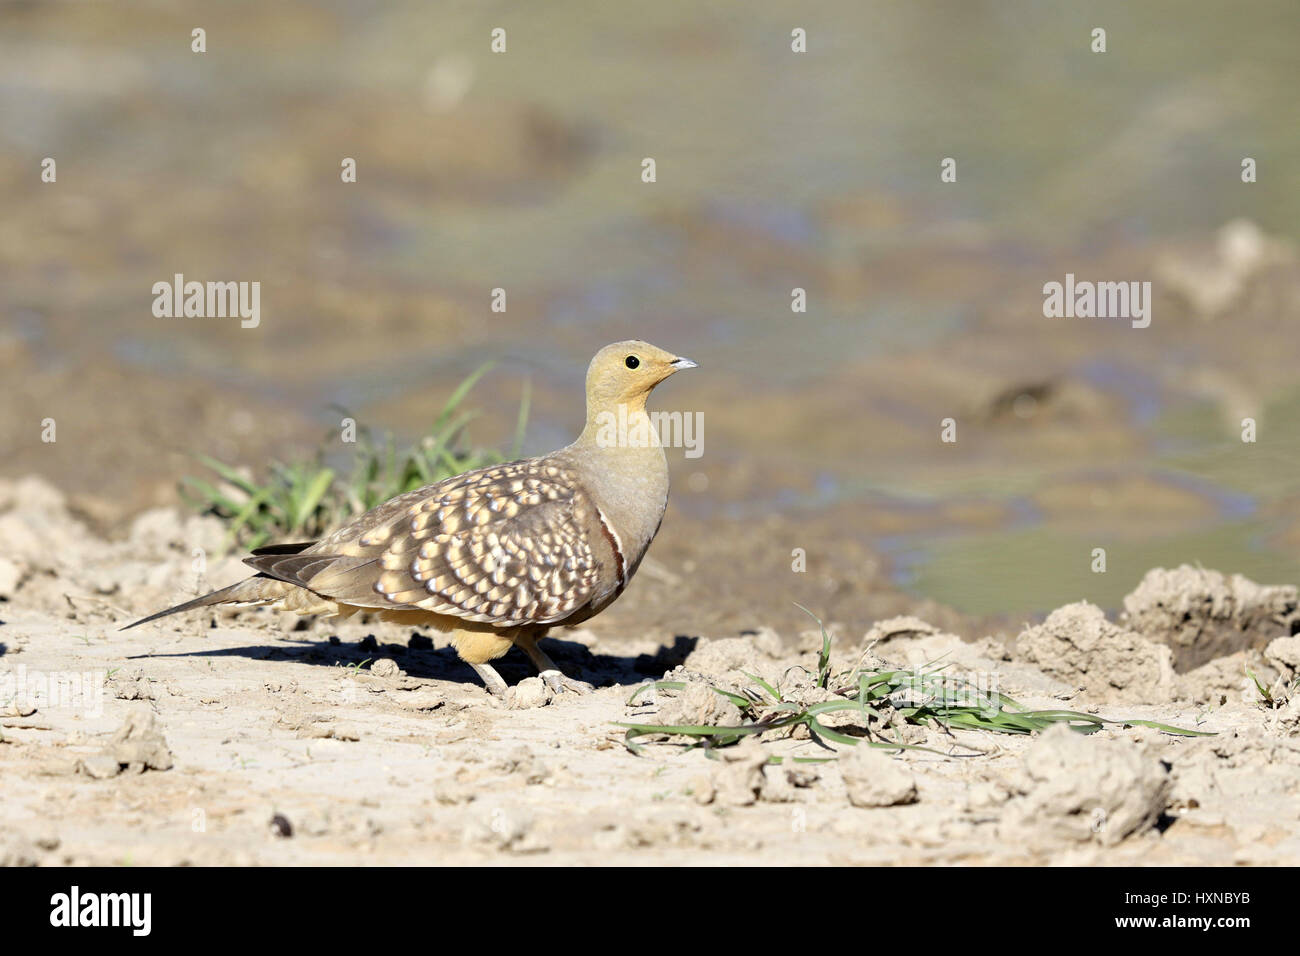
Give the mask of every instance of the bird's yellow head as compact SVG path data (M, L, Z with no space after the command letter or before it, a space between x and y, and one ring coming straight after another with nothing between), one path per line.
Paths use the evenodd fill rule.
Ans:
M587 405L589 418L598 411L611 410L622 404L636 410L643 408L646 398L655 386L677 371L696 367L696 363L643 341L629 340L607 345L595 355L589 366L586 382Z

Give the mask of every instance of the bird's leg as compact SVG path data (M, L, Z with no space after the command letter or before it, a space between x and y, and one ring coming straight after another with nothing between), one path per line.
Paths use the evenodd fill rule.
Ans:
M537 644L540 634L525 632L514 637L515 644L525 651L539 671L539 675L552 691L557 694L567 691L579 694L587 694L594 690L594 685L565 676L551 659Z
M489 631L473 631L458 629L452 632L450 640L461 660L470 665L480 677L489 692L495 697L504 698L508 686L490 663L507 653L512 643L511 636Z
M490 663L475 663L469 662L471 666L481 678L487 689L494 697L504 698L507 691L507 684Z

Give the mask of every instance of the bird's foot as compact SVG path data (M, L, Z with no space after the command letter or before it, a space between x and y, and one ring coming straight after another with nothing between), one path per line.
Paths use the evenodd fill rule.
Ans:
M557 669L552 668L542 671L539 675L554 694L558 695L567 691L580 695L585 695L593 692L595 688L592 684L574 679L566 676Z

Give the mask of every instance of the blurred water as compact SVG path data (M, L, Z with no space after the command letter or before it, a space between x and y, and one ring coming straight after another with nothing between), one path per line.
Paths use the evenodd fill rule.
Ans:
M1246 216L1274 237L1299 237L1300 151L1294 104L1298 26L1294 2L913 2L904 4L663 2L650 5L355 3L227 2L187 6L11 4L0 7L0 310L42 363L108 356L140 375L207 381L322 417L331 404L378 411L411 434L455 381L489 357L502 361L502 382L530 374L542 393L528 441L532 452L567 437L575 422L564 406L596 345L642 335L703 362L689 400L712 403L709 457L720 468L760 462L747 484L720 482L692 507L740 513L832 505L905 510L901 490L937 505L976 492L1007 512L1000 528L974 530L953 517L948 549L927 525L897 539L877 532L869 514L845 528L930 561L900 561L900 578L922 591L976 609L1016 609L1025 586L1012 569L1070 567L1079 545L1049 508L1025 526L1024 483L1074 480L1098 466L1152 476L1207 502L1190 533L1206 563L1242 558L1296 573L1253 529L1256 515L1298 490L1267 467L1268 487L1231 491L1234 469L1190 460L1225 443L1214 427L1166 427L1202 399L1152 369L1166 349L1187 348L1183 362L1246 378L1261 403L1283 400L1279 372L1257 371L1244 344L1129 338L1042 325L1040 283L1091 262L1114 278L1146 278L1156 248L1209 238L1225 220ZM1077 443L1063 452L1050 430L1002 438L997 453L961 446L945 465L931 440L946 400L978 402L976 386L1041 377L1082 384L1118 403L1079 425ZM206 320L165 324L149 315L149 285L179 270L198 279L261 279L266 317L256 335ZM513 383L481 397L491 414L507 421L519 394ZM44 155L60 157L57 194L30 175ZM1016 555L1002 584L985 575L987 553ZM1260 183L1239 182L1241 156L1260 159ZM339 157L358 158L359 183L339 183ZM722 411L717 403L742 395L766 412ZM209 53L189 53L189 29L207 28ZM489 29L508 29L508 54L489 53ZM791 315L792 287L808 288L810 313ZM957 158L958 184L939 183L939 159ZM489 289L508 288L509 312L489 312ZM790 53L791 28L807 29L809 53ZM1090 30L1107 29L1108 53L1089 52ZM1131 518L1119 508L1096 518L1122 531ZM644 156L657 159L658 182L639 182Z

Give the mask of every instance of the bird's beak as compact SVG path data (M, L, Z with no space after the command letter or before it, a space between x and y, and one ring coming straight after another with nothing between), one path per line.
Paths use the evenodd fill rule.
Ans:
M676 370L692 369L698 367L697 363L689 359L682 357L678 357L669 364Z

